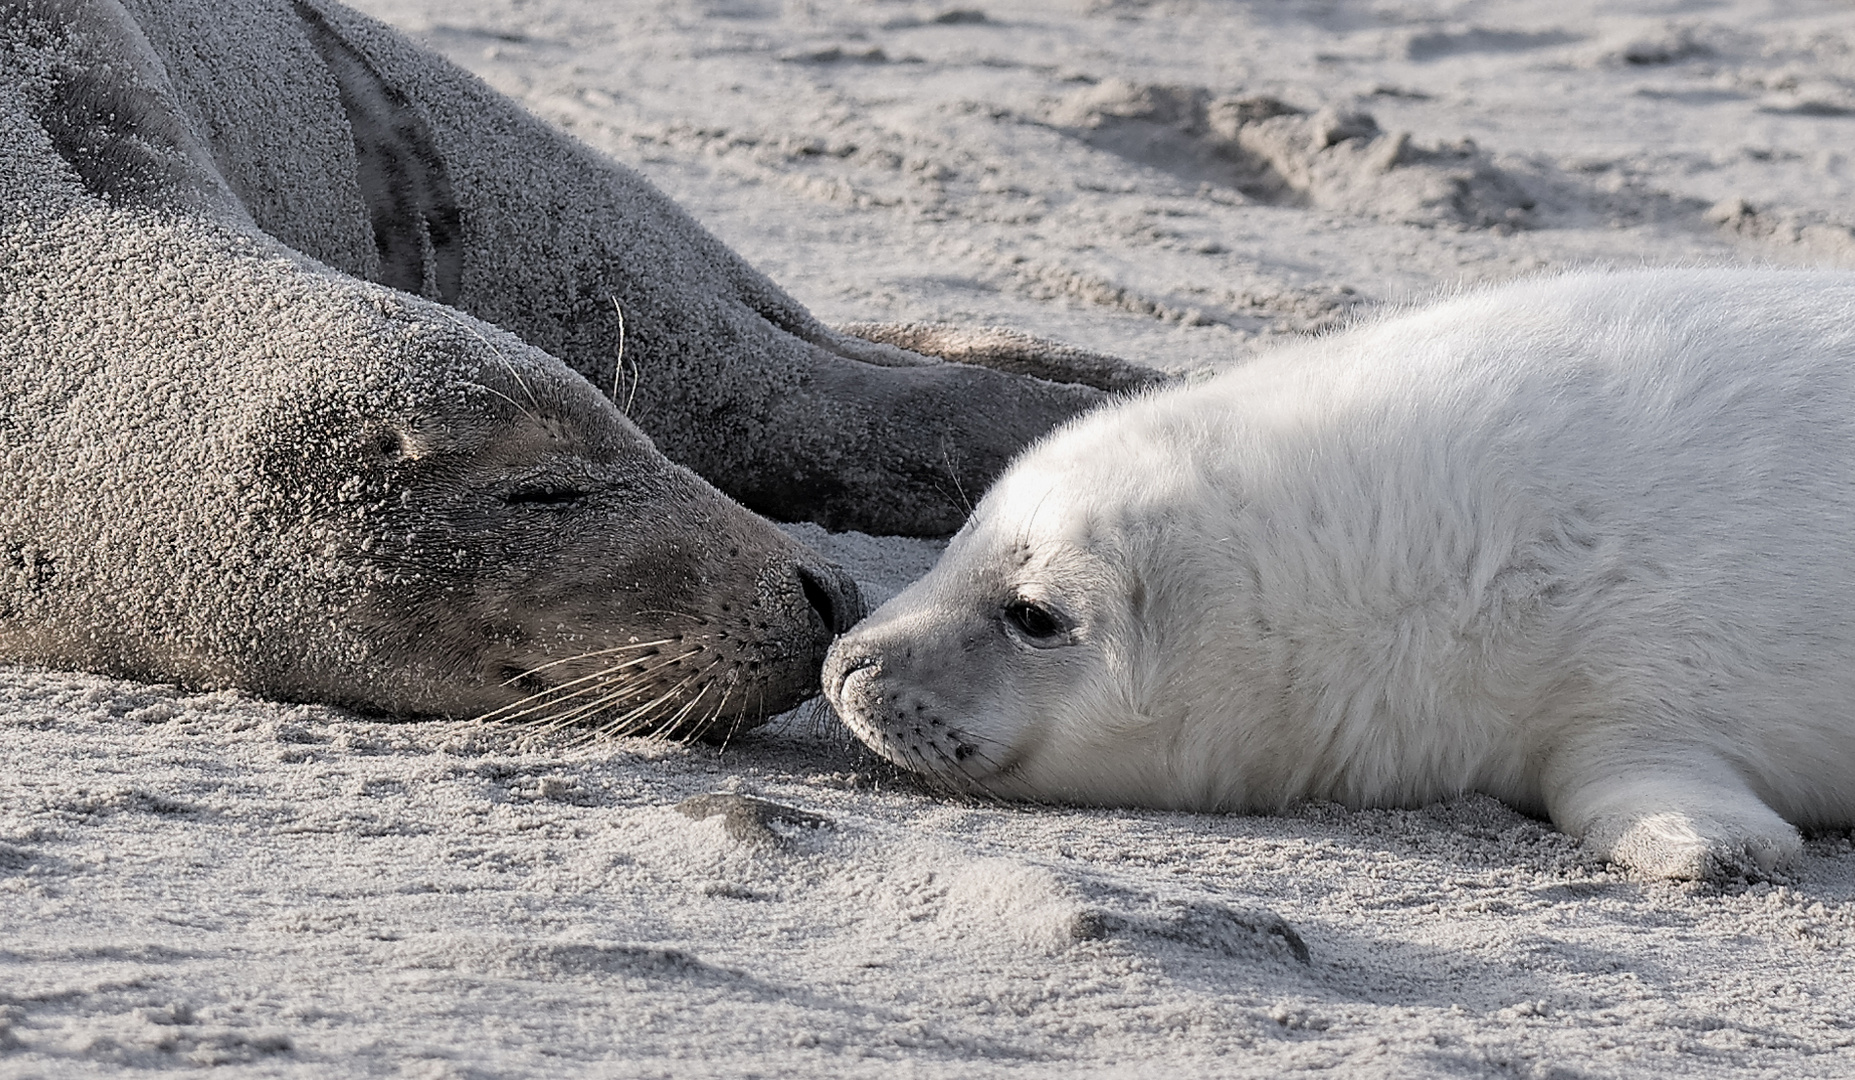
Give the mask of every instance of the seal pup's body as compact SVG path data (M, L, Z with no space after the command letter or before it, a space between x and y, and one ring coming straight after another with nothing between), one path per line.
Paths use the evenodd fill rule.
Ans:
M1076 421L1024 454L986 497L933 571L835 644L824 674L830 699L857 733L892 760L966 788L1031 799L1210 810L1267 810L1309 797L1362 806L1416 805L1474 789L1540 814L1610 857L1654 876L1699 877L1771 869L1799 851L1797 827L1855 825L1855 274L1695 270L1576 275L1499 287L1273 354L1199 385L1155 393Z

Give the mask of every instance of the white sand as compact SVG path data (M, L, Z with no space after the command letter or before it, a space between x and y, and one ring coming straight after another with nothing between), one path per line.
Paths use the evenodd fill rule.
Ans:
M1846 834L1816 837L1789 884L1711 888L1634 882L1589 859L1568 839L1479 797L1421 810L1355 813L1324 806L1267 818L1028 809L972 803L928 793L849 743L826 713L804 713L724 751L638 743L525 745L511 729L375 722L334 711L63 674L0 671L0 1076L109 1075L221 1065L232 1075L578 1076L985 1075L1664 1077L1855 1076L1855 850ZM592 0L369 0L364 4L651 178L825 318L1000 322L1184 371L1241 358L1274 337L1329 325L1352 308L1587 261L1855 263L1855 19L1843 3L1599 4L983 3L962 8L836 0L611 5ZM933 545L805 530L882 597L932 561ZM710 791L748 792L827 819L821 826L687 818L675 804ZM1309 113L1265 118L1264 95Z

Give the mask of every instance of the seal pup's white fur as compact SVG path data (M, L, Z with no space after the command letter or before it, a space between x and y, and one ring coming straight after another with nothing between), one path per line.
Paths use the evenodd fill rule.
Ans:
M860 736L892 760L968 789L1030 799L1212 810L1263 810L1314 797L1360 806L1415 805L1475 789L1538 813L1615 860L1657 877L1707 877L1770 870L1799 852L1798 826L1855 825L1855 274L1665 269L1521 281L1278 352L1199 385L1154 393L1072 423L1023 455L984 500L933 571L835 644L824 677L833 705Z

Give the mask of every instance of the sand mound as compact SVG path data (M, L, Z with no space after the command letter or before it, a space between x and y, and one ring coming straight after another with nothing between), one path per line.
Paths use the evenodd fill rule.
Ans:
M1470 140L1426 146L1415 142L1408 132L1385 132L1371 114L1328 106L1309 113L1267 96L1215 96L1203 88L1147 85L1112 79L1073 92L1048 111L1047 120L1097 146L1137 161L1234 188L1261 202L1301 204L1403 224L1468 228L1513 228L1527 225L1535 200L1518 180L1501 169Z

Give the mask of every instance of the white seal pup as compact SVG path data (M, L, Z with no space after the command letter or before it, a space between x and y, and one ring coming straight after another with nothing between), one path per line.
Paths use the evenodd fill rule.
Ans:
M1800 851L1798 827L1855 825L1855 273L1664 269L1521 281L1279 351L1198 385L1152 393L1075 421L1022 455L982 502L934 570L833 645L823 680L833 705L858 735L893 761L964 789L1035 800L1224 811L1267 811L1309 797L1362 806L1410 806L1477 790L1550 820L1607 857L1652 877L1705 878L1772 870Z

